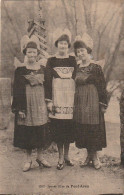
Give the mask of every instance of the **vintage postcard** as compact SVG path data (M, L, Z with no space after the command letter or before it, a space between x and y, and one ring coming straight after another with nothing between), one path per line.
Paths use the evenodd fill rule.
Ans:
M81 195L124 194L124 0L1 0L1 32L1 42L0 83L0 194L51 195Z

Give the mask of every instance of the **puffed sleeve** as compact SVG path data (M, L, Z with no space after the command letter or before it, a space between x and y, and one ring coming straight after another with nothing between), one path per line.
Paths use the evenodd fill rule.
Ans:
M49 101L50 100L52 100L52 85L53 73L51 61L51 58L49 58L47 62L47 64L45 70L44 78L45 82L44 80L45 94L45 99Z
M15 71L14 77L13 92L12 110L12 112L15 112L13 113L20 111L26 112L26 99L25 84L25 80L23 76L22 75L22 70L21 68L17 68Z
M107 97L106 82L104 76L104 74L101 67L102 66L96 65L95 70L96 68L95 72L96 70L96 83L99 96L99 100L100 104L104 105L103 106L107 107L108 104Z

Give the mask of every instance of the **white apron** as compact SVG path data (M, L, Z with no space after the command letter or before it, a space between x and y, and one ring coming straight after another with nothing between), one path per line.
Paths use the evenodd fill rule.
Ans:
M73 112L74 100L75 86L75 82L72 78L72 74L74 70L74 68L72 67L57 67L53 69L58 73L58 75L62 78L53 78L52 85L52 99L54 107L53 112L49 114L50 119L51 118L62 119L72 119L73 117Z

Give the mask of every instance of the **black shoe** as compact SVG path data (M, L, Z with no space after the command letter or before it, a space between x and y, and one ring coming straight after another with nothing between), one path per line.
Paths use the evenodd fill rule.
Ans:
M65 158L65 162L67 166L74 166L74 165L70 160L66 160Z
M64 167L64 161L61 165L58 161L57 168L58 170L62 170Z

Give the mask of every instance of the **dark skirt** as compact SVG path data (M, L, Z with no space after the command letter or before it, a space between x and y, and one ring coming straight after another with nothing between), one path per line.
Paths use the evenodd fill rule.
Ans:
M14 134L14 146L23 149L33 149L37 148L46 149L50 146L51 142L51 137L49 128L48 124L44 124L46 125L38 126L29 126L19 125L15 125Z
M76 147L77 147L81 149L81 148L85 148L91 150L91 149L97 151L101 150L106 147L106 134L105 127L104 116L101 112L100 115L100 124L83 124L75 123L75 137L76 143L75 141Z
M73 120L69 119L51 119L50 128L51 126L52 136L53 139L52 140L56 143L73 143L75 141L74 130L74 125Z

